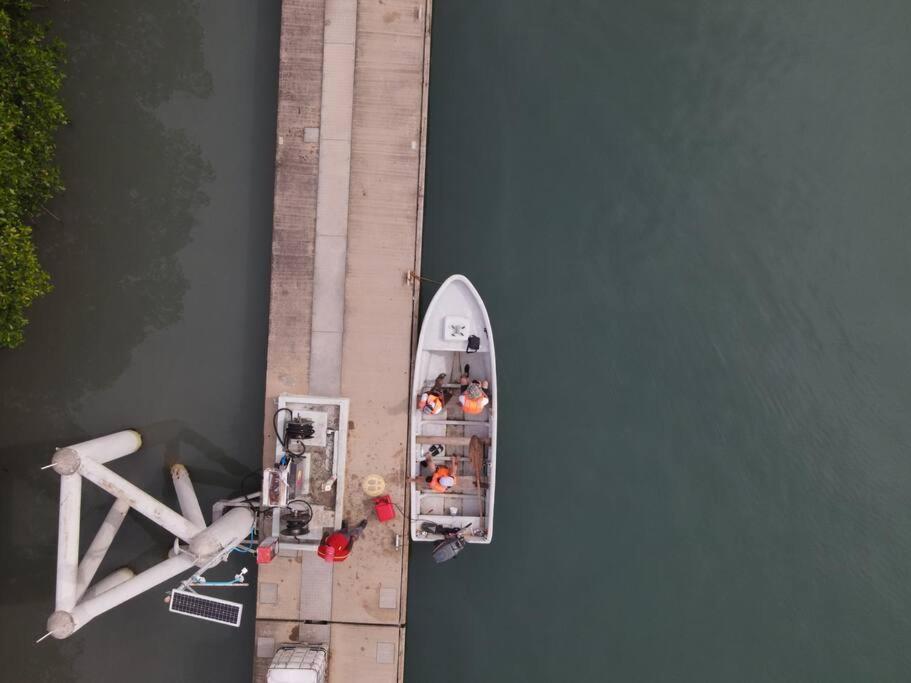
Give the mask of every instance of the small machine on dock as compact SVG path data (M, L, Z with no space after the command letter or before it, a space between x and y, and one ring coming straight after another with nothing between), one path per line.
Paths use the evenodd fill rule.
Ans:
M316 551L326 531L341 528L343 520L344 476L348 420L348 399L281 395L277 399L273 422L276 443L274 465L264 469L261 495L263 514L260 529L260 546L257 561L262 564L271 561L280 548L284 551Z

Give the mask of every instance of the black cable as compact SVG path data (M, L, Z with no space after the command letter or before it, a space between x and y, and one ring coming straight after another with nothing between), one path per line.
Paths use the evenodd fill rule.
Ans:
M240 496L244 497L251 494L246 493L245 488L246 481L250 478L258 475L262 475L262 468L250 471L241 479L240 488Z
M312 520L313 516L313 512L312 505L308 501L303 498L295 498L287 502L286 508L290 510L294 513L299 513L304 511L300 510L295 510L292 506L292 504L297 503L302 503L307 506L307 510L308 522Z
M287 411L290 415L292 419L294 415L292 410L286 407L277 409L273 416L273 423L274 431L275 435L283 450L285 450L285 444L280 433L279 432L277 419L280 412Z
M418 518L412 518L405 514L404 510L394 501L390 497L390 501L395 508L399 511L404 519L409 519L412 523L418 521Z
M253 504L251 500L245 498L249 495L256 492L254 491L249 494L245 492L245 485L247 480L252 477L259 475L261 481L263 471L260 469L250 471L241 479L240 488L240 496L246 499L244 501L257 518L259 514L265 513L262 509L258 510Z

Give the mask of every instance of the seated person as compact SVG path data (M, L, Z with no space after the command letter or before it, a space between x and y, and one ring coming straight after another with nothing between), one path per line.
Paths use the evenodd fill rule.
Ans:
M443 388L442 384L446 377L445 372L437 377L431 389L421 394L418 401L417 408L422 411L424 415L436 415L442 412L446 404L452 396L451 392Z
M436 467L433 475L426 477L426 481L430 484L431 489L438 492L443 493L455 486L456 480L448 466L441 465Z
M487 381L480 382L477 380L469 381L467 373L460 378L461 390L459 398L459 402L465 414L478 415L482 413L485 407L489 404L490 400L486 392L489 386Z
M409 478L408 482L417 482L422 478L429 484L431 489L438 492L443 493L456 485L456 479L454 475L455 459L452 459L452 466L440 465L435 466L433 474L425 477L419 476ZM434 466L433 459L433 451L431 450L425 456L425 460L421 462L421 468L430 467Z

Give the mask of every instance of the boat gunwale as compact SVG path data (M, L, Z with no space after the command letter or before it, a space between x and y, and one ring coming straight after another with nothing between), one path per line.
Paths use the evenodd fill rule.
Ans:
M408 471L411 477L417 476L419 469L417 462L417 438L422 425L437 423L442 424L454 422L488 427L490 444L487 449L487 457L489 464L489 473L482 515L456 515L456 519L469 519L485 520L485 537L466 535L465 542L476 544L488 544L492 542L496 472L497 412L499 389L497 382L495 347L492 328L486 305L477 290L468 278L460 274L454 274L443 281L431 300L422 318L413 361L412 393L409 399L409 446L407 450L409 461ZM447 288L460 283L467 289L482 316L488 349L482 352L487 355L490 379L493 389L490 398L487 420L423 420L414 402L424 388L427 378L421 376L420 370L422 355L425 351L426 321L434 317L435 307L442 300L440 296ZM441 515L423 515L419 513L422 492L417 488L417 482L410 481L411 508L410 533L412 541L435 541L442 537L435 534L418 535L417 528L421 521L439 518ZM446 350L429 350L438 353L446 353ZM460 353L455 350L448 353Z

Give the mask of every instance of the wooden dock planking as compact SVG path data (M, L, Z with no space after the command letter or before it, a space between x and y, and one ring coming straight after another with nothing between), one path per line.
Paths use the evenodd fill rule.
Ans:
M411 360L416 322L417 282L407 283L404 274L419 267L420 254L431 0L361 0L356 3L356 29L345 272L344 311L341 353L341 395L351 399L344 512L351 524L364 517L373 520L348 561L332 567L332 600L330 625L330 681L382 682L403 680L408 529L402 516L380 525L360 485L366 474L381 474L394 501L404 510ZM320 163L320 126L332 125L323 102L324 40L350 29L355 0L283 0L282 17L271 294L265 406L263 463L272 464L274 441L271 423L275 397L281 393L306 394L310 388L312 328ZM299 594L296 603L258 607L257 643L266 650L271 642L300 639L314 627L293 618L303 607ZM283 559L261 573L284 591L307 580L299 564ZM255 681L264 679L266 656L256 659ZM349 10L343 24L326 21ZM345 119L342 111L330 114L333 121Z
M373 516L358 484L367 474L378 473L387 480L387 492L403 510L405 506L405 459L408 424L414 288L404 277L415 263L418 192L420 178L426 5L406 0L359 2L352 147L342 391L351 401L352 415L361 415L349 437L357 454L348 459L349 490L353 492L348 510L362 510L365 516ZM350 561L336 570L337 576L356 575L375 577L356 591L334 589L333 620L369 623L399 624L404 622L404 592L408 530L400 514L392 523L373 525L371 553L353 553ZM397 609L377 609L380 588L397 590ZM394 548L395 535L401 539L402 548Z
M311 324L319 148L318 137L311 132L319 129L323 48L324 0L285 0L282 5L280 48L272 250L264 425L263 464L272 464L275 443L272 426L275 397L281 393L306 394L308 389L310 328Z

